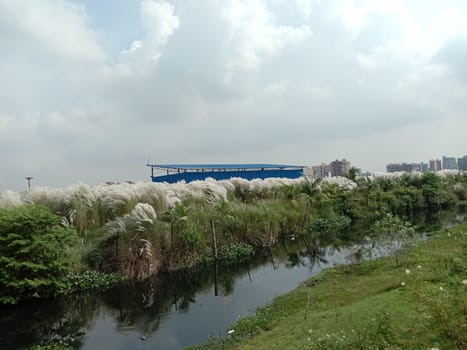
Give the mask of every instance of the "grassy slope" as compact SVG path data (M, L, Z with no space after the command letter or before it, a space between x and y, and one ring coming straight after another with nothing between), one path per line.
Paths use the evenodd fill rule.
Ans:
M213 339L201 347L207 349L368 349L376 348L401 349L457 349L467 348L467 277L467 223L438 234L425 241L421 241L407 252L407 259L404 265L396 268L390 257L367 262L359 266L341 266L323 271L320 275L301 284L296 290L275 299L273 303L258 309L255 316L239 320L233 327L234 334L224 339Z

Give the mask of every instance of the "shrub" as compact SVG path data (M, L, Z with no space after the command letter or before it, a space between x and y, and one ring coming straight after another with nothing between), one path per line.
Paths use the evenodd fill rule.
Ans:
M305 230L300 233L303 237L306 245L309 250L314 250L318 247L336 242L339 233L343 230L350 225L351 221L348 217L344 216L335 216L337 217L319 218L312 221Z
M373 227L373 233L372 235L373 243L381 247L392 257L395 267L399 267L404 262L405 254L405 249L408 244L414 241L415 230L410 224L410 223L402 221L399 217L388 214L386 217L380 220L376 221Z
M62 282L62 290L63 294L73 293L73 292L89 290L105 290L109 288L122 281L122 278L118 275L114 273L108 274L96 271L89 270L81 273L71 273L63 277Z
M9 304L14 304L22 299L48 297L57 293L61 287L61 277L71 269L74 258L70 251L73 244L77 243L78 237L75 230L69 227L65 228L59 225L61 218L52 213L49 209L36 205L27 205L14 208L0 210L0 303Z
M251 245L244 243L231 243L233 244L226 245L219 248L217 260L225 264L233 264L241 262L246 260L251 257L254 253L254 249ZM215 262L215 257L212 255L205 255L199 258L198 263L203 264L210 264Z

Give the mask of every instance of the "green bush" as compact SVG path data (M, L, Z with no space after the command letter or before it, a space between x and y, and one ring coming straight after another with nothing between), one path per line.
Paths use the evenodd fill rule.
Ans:
M96 271L89 270L79 273L71 273L63 277L62 282L61 291L63 294L67 294L79 291L94 290L105 290L109 288L122 281L122 278L118 275L114 273L109 274Z
M241 262L246 260L254 255L254 249L251 245L244 243L233 243L228 245L223 246L218 249L218 255L217 260L225 264L233 264ZM211 264L215 262L215 258L214 255L204 255L199 258L198 264Z
M307 228L299 233L303 238L308 249L314 250L314 248L332 244L337 241L339 235L344 229L350 225L351 221L348 217L344 216L337 216L333 217L323 217L315 219L309 224Z
M374 245L378 245L382 248L392 257L395 267L400 267L406 258L406 249L409 244L415 242L415 231L411 224L402 220L398 217L388 213L384 218L375 222L373 228L372 238Z
M184 228L178 235L178 239L183 249L190 249L194 250L199 249L203 249L206 243L204 238L203 233L200 229L193 225Z
M61 279L71 268L74 258L70 251L73 244L77 243L78 237L75 229L60 226L61 218L55 215L47 208L35 205L29 205L20 207L0 210L0 303L7 304L14 304L23 299L49 297L57 293L61 288Z
M233 243L226 246L221 247L218 252L218 259L225 262L229 263L233 263L242 261L250 257L254 254L254 249L251 245L243 243Z

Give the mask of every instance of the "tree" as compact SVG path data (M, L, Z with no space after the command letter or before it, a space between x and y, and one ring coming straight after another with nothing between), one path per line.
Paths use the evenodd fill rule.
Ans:
M79 241L75 229L60 226L61 218L43 206L33 205L27 205L14 208L0 210L0 303L7 303L14 304L23 299L54 296L60 289L62 278L72 267L73 259L73 254L70 254L71 247Z
M301 232L306 246L309 251L315 251L321 247L332 245L337 243L339 233L351 224L351 220L345 216L334 216L336 217L318 218L312 221L305 230Z
M414 240L415 231L410 223L402 221L400 218L391 214L387 214L384 218L375 222L372 235L373 244L382 248L392 257L395 267L399 267L403 263L405 256L405 247Z
M357 181L356 180L358 173L358 169L354 167L351 167L349 170L348 175L347 173L347 178L353 181Z

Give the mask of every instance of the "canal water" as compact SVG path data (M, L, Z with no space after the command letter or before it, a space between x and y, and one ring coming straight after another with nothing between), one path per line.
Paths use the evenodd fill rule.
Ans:
M81 294L12 308L0 309L0 343L2 349L20 349L36 344L44 344L54 340L63 339L81 349L180 349L187 346L205 342L210 335L226 336L229 327L240 317L252 315L257 307L271 301L277 296L296 288L300 282L319 273L323 269L334 265L348 262L348 257L352 252L352 247L322 247L310 255L298 242L287 242L265 251L247 263L230 266L212 266L202 270L174 273L166 273L140 283L126 283L100 294ZM441 223L430 223L431 228L439 228Z

